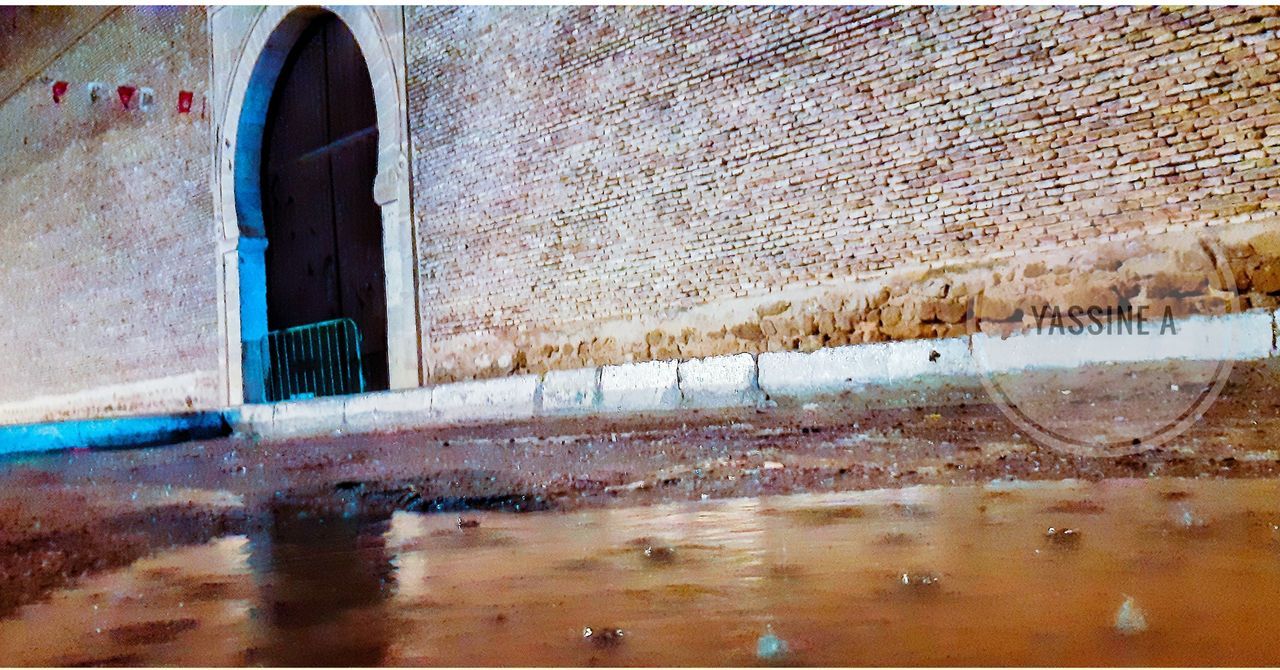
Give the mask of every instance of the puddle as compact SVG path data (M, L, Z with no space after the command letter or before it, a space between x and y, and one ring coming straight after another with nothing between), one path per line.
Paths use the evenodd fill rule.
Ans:
M10 665L109 665L827 665L1273 665L1280 662L1280 599L1280 481L1151 479L980 486L930 487L824 495L798 495L555 513L459 512L426 515L401 511L380 519L321 515L279 506L261 529L142 559L124 569L93 575L0 621L0 653Z

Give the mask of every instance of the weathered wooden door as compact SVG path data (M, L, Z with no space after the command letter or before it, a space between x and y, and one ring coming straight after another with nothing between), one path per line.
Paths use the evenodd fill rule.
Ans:
M274 330L346 317L355 321L362 337L361 349L366 390L388 389L385 277L380 209L372 198L377 162L377 130L374 97L368 69L354 36L336 16L326 14L314 20L301 37L285 63L272 96L264 136L262 179L263 209L268 242L266 256L268 327Z

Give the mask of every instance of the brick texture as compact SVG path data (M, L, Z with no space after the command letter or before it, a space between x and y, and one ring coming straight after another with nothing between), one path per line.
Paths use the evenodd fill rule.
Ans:
M0 341L0 423L44 420L87 414L172 410L217 406L218 352L216 280L208 124L199 107L208 79L208 42L203 8L86 8L67 18L65 9L14 9L5 13L4 80L8 93L0 102ZM155 107L148 112L121 109L114 89L122 84L155 89ZM196 114L180 117L174 110L179 89L196 91ZM84 84L95 81L107 84L107 98L90 105ZM64 103L54 105L49 86L58 79L72 82ZM32 405L32 398L62 398Z
M738 352L809 350L852 343L956 335L969 297L985 294L983 319L1017 320L1022 296L1105 297L1106 286L1145 280L1154 299L1176 294L1193 313L1231 289L1205 278L1201 241L1220 243L1244 307L1275 307L1280 293L1280 166L1280 13L1269 7L1125 8L412 7L405 10L413 190L424 357L430 382ZM217 406L220 369L210 129L201 104L209 88L209 41L203 8L134 8L0 10L0 371L0 422ZM155 88L155 111L121 111L112 94L119 83ZM179 89L196 91L196 113L181 117L172 110ZM74 82L65 104L54 106L48 86L57 79ZM82 86L92 80L107 84L108 99L91 106Z
M1279 206L1275 161L1280 138L1280 69L1275 8L517 8L416 8L406 10L410 114L426 357L432 380L709 353L798 349L857 341L947 334L947 321L930 312L901 327L898 313L880 316L894 292L876 289L856 300L846 297L899 273L988 265L1032 251L1064 249L1271 223ZM839 293L826 308L777 301L777 293L832 288ZM814 322L835 313L844 323L822 329Z

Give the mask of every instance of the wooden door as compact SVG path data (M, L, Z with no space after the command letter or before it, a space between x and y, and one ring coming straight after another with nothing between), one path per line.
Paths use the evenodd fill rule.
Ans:
M355 321L362 337L363 368L367 390L388 389L385 275L382 245L381 213L372 196L377 164L377 133L375 103L368 68L353 36L337 17L327 14L316 19L301 36L282 69L271 100L264 136L262 180L263 209L268 241L266 260L269 329L274 330L345 317Z

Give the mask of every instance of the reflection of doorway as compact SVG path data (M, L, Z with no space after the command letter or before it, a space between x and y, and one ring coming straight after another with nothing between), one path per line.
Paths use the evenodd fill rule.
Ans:
M247 664L277 667L353 667L382 665L394 632L385 603L395 584L395 570L386 552L384 534L389 525L389 511L384 517L317 511L312 505L273 502L265 519L250 534L250 561L255 572L263 576L262 605L258 618L264 632L262 643L253 648Z
M388 389L387 322L381 212L372 195L377 166L378 133L372 85L366 63L351 32L335 15L323 13L309 24L286 59L272 94L263 135L261 171L262 208L268 245L265 254L268 328L276 330L349 317L359 327L366 390Z

